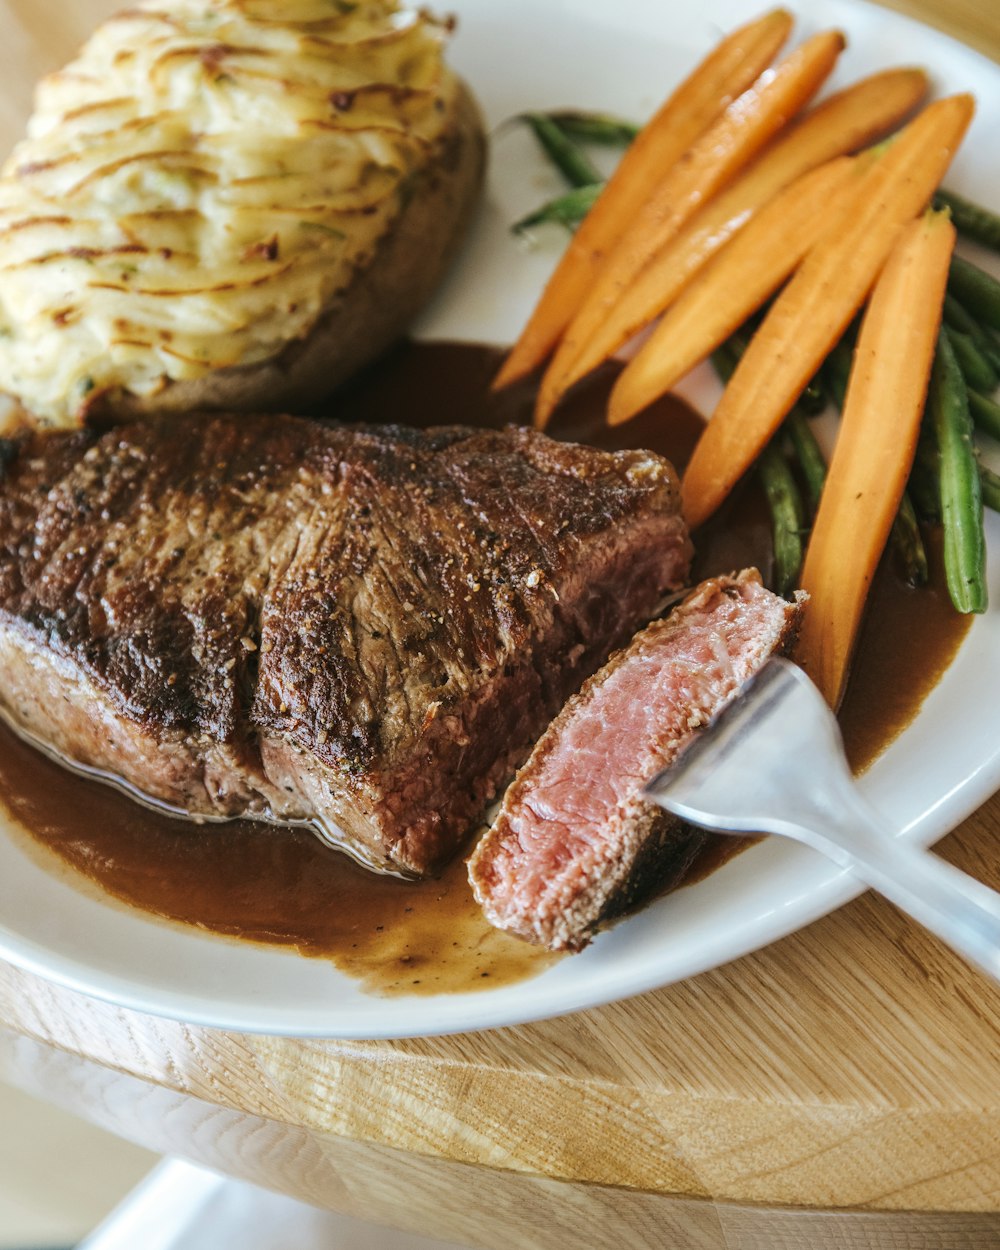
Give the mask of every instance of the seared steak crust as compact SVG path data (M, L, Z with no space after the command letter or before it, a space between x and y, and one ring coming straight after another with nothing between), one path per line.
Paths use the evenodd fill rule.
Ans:
M6 448L0 502L0 658L6 678L0 698L15 725L78 764L112 773L148 796L198 816L312 820L373 865L424 872L450 852L568 694L651 612L662 593L683 583L690 552L670 465L647 452L603 453L514 428L499 432L452 427L419 432L398 427L338 427L287 417L191 416L106 431L30 437Z

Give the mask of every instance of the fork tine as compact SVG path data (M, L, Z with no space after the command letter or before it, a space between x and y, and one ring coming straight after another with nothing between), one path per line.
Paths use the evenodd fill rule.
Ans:
M785 660L772 660L667 771L654 778L645 791L648 797L688 821L725 832L753 831L783 834L814 848L873 887L994 977L1000 979L1000 895L928 852L897 837L857 789L848 768L835 718L817 689L801 671Z
M646 796L685 819L725 831L765 831L796 791L808 790L811 797L828 787L835 792L851 781L837 724L825 701L800 668L786 660L773 657L737 696L691 743L671 766L652 779L645 788Z

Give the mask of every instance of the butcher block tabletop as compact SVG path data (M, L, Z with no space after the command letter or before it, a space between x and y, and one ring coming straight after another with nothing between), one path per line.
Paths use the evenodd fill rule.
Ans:
M0 963L0 1075L157 1151L179 1155L327 1207L469 1245L488 1247L755 1247L1000 1247L1000 990L880 899L866 895L799 932L736 962L641 997L547 1022L464 1035L397 1041L346 1042L232 1034L119 1009ZM0 0L0 139L5 149L23 124L35 75L64 57L112 4L101 0ZM1000 9L995 0L896 0L892 5L1000 59ZM937 848L952 862L1000 889L1000 797L992 798Z

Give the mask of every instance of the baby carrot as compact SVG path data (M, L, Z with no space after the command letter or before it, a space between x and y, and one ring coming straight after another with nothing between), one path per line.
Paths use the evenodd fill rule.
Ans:
M808 111L782 133L722 192L697 212L688 224L651 259L625 291L577 356L567 378L568 385L595 369L670 306L697 277L704 265L758 212L763 210L782 189L815 167L844 154L855 152L893 130L921 101L929 86L925 71L912 68L897 68L870 76L843 89Z
M611 426L623 422L655 400L726 339L779 288L828 225L843 194L858 177L854 158L842 157L804 175L782 191L727 244L669 308L647 342L622 372L610 396L608 418Z
M772 305L736 371L693 454L682 484L682 498L689 525L698 525L711 515L754 461L865 300L901 232L926 205L954 155L975 111L972 96L961 94L933 102L893 139L884 153L859 180L857 189Z
M771 61L791 32L793 20L788 11L776 8L728 35L695 69L668 98L626 152L605 189L569 245L526 326L493 383L497 389L531 373L549 355L578 308L612 244L632 220L663 171L670 168L727 107L751 85Z
M900 235L875 286L862 323L837 440L806 553L800 584L811 596L798 641L797 658L834 708L840 703L867 593L899 508L914 457L937 338L955 232L946 213L928 213L910 224Z
M827 31L813 37L783 60L776 68L765 73L727 109L662 179L622 235L599 269L584 303L569 324L542 381L535 413L535 425L542 428L565 389L575 358L646 263L713 197L729 184L771 138L799 112L827 78L845 44L840 31Z

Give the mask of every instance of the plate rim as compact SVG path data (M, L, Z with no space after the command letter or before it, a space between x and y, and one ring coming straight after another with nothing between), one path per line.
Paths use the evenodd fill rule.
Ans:
M98 971L88 962L15 932L0 917L0 956L16 967L75 992L124 1009L205 1027L278 1036L351 1040L398 1039L472 1032L535 1022L620 1001L724 965L799 930L866 891L866 886L831 864L819 885L774 911L769 924L756 919L728 931L728 940L719 945L733 946L733 934L741 935L738 949L717 959L694 956L666 979L649 969L624 974L613 994L580 992L578 987L551 989L512 1011L509 999L521 1000L523 986L538 986L545 974L514 986L468 994L394 997L364 994L364 1007L351 1006L349 1019L337 1019L338 1008L325 1005L290 1018L286 1007L276 1019L266 1003L221 1004ZM974 812L1000 788L1000 744L986 755L960 784L907 826L902 835L928 846ZM789 5L805 28L816 26L816 8L863 15L889 31L904 29L921 41L929 37L964 58L975 58L980 72L1000 79L1000 65L985 54L914 17L865 0L828 0L803 12L804 0ZM720 0L715 6L746 18L763 9L758 0ZM162 931L171 925L131 908L136 920ZM459 0L451 5L466 14L490 0ZM437 1025L428 1022L428 1007L435 1003L443 1016ZM402 1023L411 1013L421 1017L421 1027L416 1031ZM588 0L564 0L562 9L586 8ZM202 940L234 946L235 940L200 934ZM0 836L7 845L23 835L10 835L0 822ZM626 921L611 932L623 932L633 921ZM280 952L283 958L303 959L292 952ZM637 10L643 0L628 0ZM239 942L242 951L256 944ZM354 979L337 973L356 986ZM821 863L820 857L803 853Z

